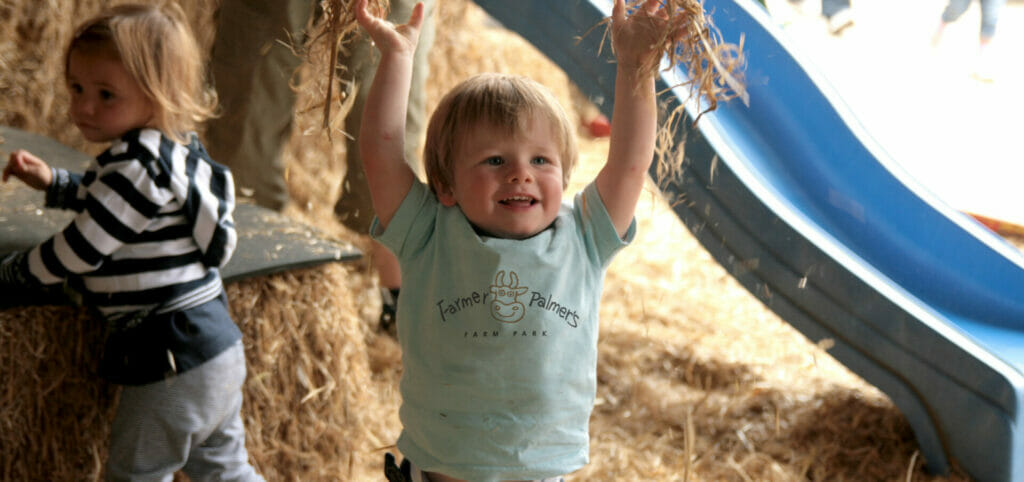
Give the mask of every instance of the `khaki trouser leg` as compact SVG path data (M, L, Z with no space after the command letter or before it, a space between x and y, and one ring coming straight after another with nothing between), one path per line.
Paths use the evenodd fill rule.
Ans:
M206 145L213 159L232 169L239 197L250 193L259 205L278 210L285 205L289 197L284 178L285 169L281 157L283 147L291 135L293 112L296 95L289 83L301 61L283 42L291 41L289 33L300 43L303 39L302 33L312 12L314 2L307 0L223 0L218 11L217 28L211 59L213 80L219 97L222 115L207 124Z
M426 129L427 120L425 110L425 85L429 70L429 53L435 34L434 10L437 3L433 0L424 1L426 17L423 24L413 66L413 76L407 113L405 155L413 170L422 178L423 169L420 161L422 137ZM342 223L354 231L363 234L367 233L374 214L357 142L351 141L348 146L346 158L346 173L342 183L341 195L335 207L335 211ZM340 77L351 87L355 80L356 97L351 110L345 120L345 131L357 139L360 131L363 107L376 70L379 54L369 41L368 37L363 34L353 44L347 57L342 58L339 62L344 67ZM416 2L409 0L392 0L389 19L398 24L406 22Z

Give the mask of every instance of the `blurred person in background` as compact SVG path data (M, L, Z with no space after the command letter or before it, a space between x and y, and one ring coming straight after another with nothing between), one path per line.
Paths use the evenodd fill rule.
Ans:
M977 62L975 66L974 75L983 80L993 81L993 69L990 51L989 47L995 35L1000 12L1007 0L980 0L981 10L981 19L977 55ZM940 17L940 22L935 31L932 38L932 44L934 48L940 44L946 29L949 24L958 20L966 11L973 0L949 0Z
M833 35L839 36L848 28L854 24L854 20L851 8L851 0L821 0L821 13L827 22L829 32ZM805 0L789 0L790 3L799 7Z
M289 201L282 152L291 135L296 94L291 81L302 61L291 46L304 40L311 17L318 14L316 2L309 0L223 0L217 12L217 28L211 56L211 69L223 114L207 123L206 140L211 156L232 169L239 192L264 207L280 211ZM380 58L366 35L360 35L339 55L338 64L343 86L355 99L344 125L344 132L358 139L364 102ZM419 139L425 128L425 85L428 72L427 54L434 38L434 0L425 0L426 15L414 70L407 121L406 159L415 172L421 173ZM366 235L374 215L357 144L350 141L346 155L346 170L334 212L340 222L356 233ZM381 289L382 307L380 329L394 335L394 316L401 279L397 261L388 250L373 241L370 255ZM407 19L417 0L391 0L389 19Z

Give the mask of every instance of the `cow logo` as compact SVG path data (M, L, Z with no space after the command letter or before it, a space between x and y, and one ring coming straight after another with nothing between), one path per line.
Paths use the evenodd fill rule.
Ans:
M513 271L509 271L507 284L505 278L505 271L499 271L496 275L494 283L490 288L490 292L494 295L491 305L491 316L497 320L506 323L517 323L524 317L526 306L517 298L528 291L528 287L519 285L518 275Z

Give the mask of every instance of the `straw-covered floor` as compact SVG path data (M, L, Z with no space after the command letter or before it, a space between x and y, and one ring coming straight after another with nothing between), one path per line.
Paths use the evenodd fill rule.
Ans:
M568 480L967 480L960 471L945 479L926 475L909 424L886 397L829 357L826 346L815 346L753 299L706 253L653 192L640 202L637 241L617 257L608 274L602 311L598 400L592 420L591 463ZM379 305L375 282L365 263L334 264L242 281L227 286L233 314L244 331L249 367L244 412L251 458L268 480L381 480L380 461L399 433L397 382L402 369L398 344L374 331ZM95 376L100 332L83 310L67 307L36 307L0 310L0 480L97 480L101 476L109 421L119 392ZM74 24L107 3L99 0L11 0L0 7L0 123L47 135L90 153L100 147L85 143L66 119L60 52ZM548 85L572 109L567 78L523 40L494 26L467 0L440 0L437 38L432 54L429 93L432 101L461 78L479 71L496 70L527 74ZM328 143L321 129L323 94L322 80L304 85L296 130L286 154L293 203L284 212L333 236L363 244L366 240L340 227L331 213L344 163L345 142ZM582 165L574 175L573 193L594 176L607 150L607 141L581 138ZM182 0L204 45L211 44L214 2ZM305 79L326 78L312 67Z

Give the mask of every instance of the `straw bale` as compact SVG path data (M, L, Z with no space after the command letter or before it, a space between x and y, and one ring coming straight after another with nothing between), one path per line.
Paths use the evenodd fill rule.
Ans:
M369 349L379 336L369 329L359 308L371 306L364 276L351 266L332 264L316 268L290 271L270 276L245 280L228 286L233 316L243 330L249 371L244 414L250 453L261 473L270 480L366 480L366 467L378 464L375 450L389 444L398 435L397 407L390 376L383 385L376 382ZM373 364L378 368L398 363L396 349L384 348ZM392 357L384 363L379 359L382 355Z
M227 285L232 314L242 330L248 365L243 412L251 460L269 480L367 480L379 464L378 448L392 444L398 432L396 384L400 362L396 343L369 330L362 308L372 311L375 305L364 286L369 283L357 266L332 264L245 280ZM0 409L0 480L31 480L41 477L43 466L52 480L99 480L106 455L106 443L119 389L95 375L103 331L83 308L48 306L0 310L0 365L4 373Z
M37 480L46 475L52 480L97 480L105 455L110 422L119 391L116 387L101 381L95 374L99 354L95 347L102 345L102 332L84 310L72 307L41 306L0 310L0 448L0 480Z

